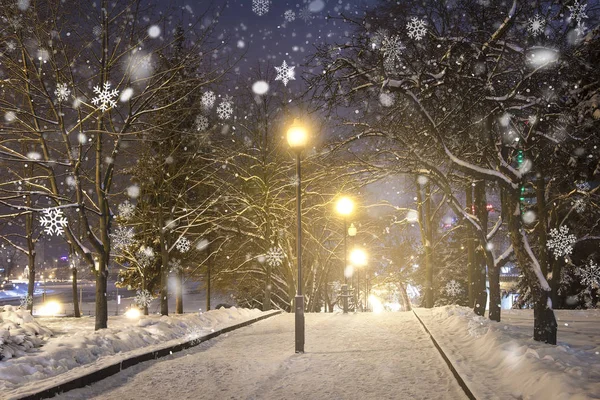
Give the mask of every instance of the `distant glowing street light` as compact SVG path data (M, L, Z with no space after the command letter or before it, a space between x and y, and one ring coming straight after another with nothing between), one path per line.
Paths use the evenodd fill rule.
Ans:
M359 248L351 250L350 256L350 260L353 266L358 267L363 267L367 265L367 253L363 250ZM360 271L357 271L356 276L357 274L357 285L355 295L355 299L356 299L355 303L358 308L360 285ZM366 285L367 281L366 274L366 268L365 271L365 297L366 295Z
M355 227L353 223L351 223L350 227L348 229L348 236L352 237L356 236L357 232L357 228Z
M344 285L342 285L343 307L343 312L346 313L348 312L347 286L347 282L346 269L348 267L347 258L347 236L351 233L347 227L347 217L353 212L354 208L354 203L352 199L346 196L342 196L336 203L336 210L339 214L343 216L344 224L344 264L343 269L344 281Z
M304 300L302 288L302 244L301 205L301 160L300 158L302 150L306 148L308 141L309 134L307 128L301 125L296 118L291 127L288 128L287 135L287 140L290 147L296 154L296 181L297 185L296 189L297 213L297 264L298 276L297 293L295 297L295 353L304 353L305 333L304 306Z

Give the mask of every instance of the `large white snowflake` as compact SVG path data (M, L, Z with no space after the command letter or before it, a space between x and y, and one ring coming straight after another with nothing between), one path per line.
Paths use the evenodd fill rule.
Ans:
M118 205L118 209L119 215L122 219L126 220L130 219L133 215L136 207L127 200L124 201L124 202Z
M270 0L253 0L252 3L252 11L258 15L261 16L269 12Z
M55 93L56 96L58 101L61 102L65 101L68 99L71 92L65 83L59 83L54 93Z
M577 181L576 183L576 187L577 191L582 192L588 192L591 188L590 184L588 182L584 181Z
M216 98L215 94L211 91L204 92L201 98L202 107L208 110L211 109L214 105Z
M20 303L19 307L22 309L27 309L32 303L33 305L33 297L28 294L25 295L19 298L20 302Z
M146 307L148 307L154 299L152 295L149 291L144 289L145 290L137 290L136 292L136 296L134 301L137 306L141 308Z
M142 245L138 250L136 253L136 259L140 266L143 268L147 267L151 264L155 257L155 254L152 248Z
M540 34L544 32L544 30L546 22L539 14L536 14L533 18L529 18L528 22L528 26L527 28L530 33L535 37Z
M231 101L223 100L218 106L216 111L217 113L218 118L223 120L228 119L232 116L233 112L233 106Z
M294 73L295 66L288 66L285 59L280 67L275 66L277 73L275 80L280 80L283 82L284 86L286 86L290 79L291 80L295 80L295 71Z
M600 288L600 267L591 259L588 264L583 267L576 269L576 275L580 276L580 280L581 284L590 288Z
M209 127L209 121L207 117L202 115L198 115L195 120L194 126L196 131L198 132L202 132L206 131Z
M416 40L421 40L426 34L425 21L416 17L412 17L406 26L408 36Z
M463 292L463 290L460 284L454 280L450 280L445 286L445 290L448 295L453 297L457 296Z
M295 19L296 15L294 11L290 9L284 12L284 16L285 20L289 22L293 22Z
M118 226L113 233L109 234L111 239L113 248L118 252L122 252L126 249L130 247L135 244L134 233L134 228L132 227Z
M181 237L176 241L175 246L178 251L182 253L185 253L189 251L191 247L191 243L188 239L184 237Z
M53 235L62 235L64 232L64 227L67 226L68 222L63 213L61 209L54 208L43 209L43 214L40 218L40 222L43 227L46 234Z
M391 35L393 36L383 38L381 45L381 51L383 55L384 59L384 66L387 71L392 71L395 69L396 63L401 61L402 52L405 48L398 35Z
M303 20L306 24L307 23L313 18L313 15L311 11L310 10L309 6L307 6L299 10L298 17Z
M553 251L554 256L557 261L559 257L568 255L572 253L573 249L572 245L576 242L576 236L572 234L569 234L569 230L567 226L561 225L558 230L555 228L551 229L549 234L551 237L547 242L547 247Z
M169 263L170 271L176 273L181 273L183 270L182 261L176 258L173 258L169 260Z
M585 23L581 21L578 21L575 30L574 28L575 33L579 36L583 36L584 35L586 30Z
M584 212L587 206L585 199L581 198L580 199L576 199L573 204L573 208L574 208L576 212L580 214Z
M279 266L282 264L284 256L283 253L282 249L278 247L272 247L267 253L265 257L267 262L270 266Z
M567 6L571 12L570 19L574 20L578 23L583 19L589 18L588 17L585 12L585 10L587 6L587 4L581 4L580 5L579 0L575 0L573 6Z
M99 107L102 111L106 111L116 106L116 102L113 98L117 97L119 93L117 89L111 90L110 89L111 84L109 82L105 82L102 89L96 85L92 91L98 95L91 100L94 105L99 105Z

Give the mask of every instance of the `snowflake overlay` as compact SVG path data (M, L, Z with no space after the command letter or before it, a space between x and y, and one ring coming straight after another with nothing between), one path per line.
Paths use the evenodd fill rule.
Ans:
M65 101L68 99L71 92L65 83L58 83L57 88L54 92L56 96L58 101L61 102Z
M144 289L145 290L137 290L136 292L136 296L134 301L137 306L141 308L146 307L148 307L154 299L152 295L149 291Z
M211 109L214 105L216 98L215 94L211 91L208 91L203 94L201 98L202 107L208 110Z
M580 198L580 199L575 200L573 204L573 208L574 208L576 212L580 214L584 212L587 206L586 202L585 200Z
M287 22L293 22L295 19L296 15L294 11L290 9L286 11L285 10L284 17Z
M579 181L577 182L576 183L576 187L577 191L582 192L584 193L589 191L591 188L590 184L588 182L584 181Z
M99 107L103 112L108 110L114 107L116 107L117 103L113 98L117 97L119 93L116 89L111 91L110 88L111 84L109 82L105 82L102 89L96 85L93 90L98 96L92 99L92 103L95 105L99 105Z
M560 256L566 256L572 253L573 249L572 245L576 242L576 236L572 234L569 234L569 230L567 226L561 225L558 230L555 228L551 229L549 234L551 237L547 242L547 247L553 251L554 256L557 261Z
M313 17L312 13L309 8L308 5L300 10L298 15L300 19L302 19L305 23L309 23L309 22Z
M176 258L172 258L169 262L170 272L179 273L180 273L183 271L183 267L181 262L182 261Z
M571 12L570 19L576 21L576 26L575 31L578 36L582 36L585 32L585 25L582 21L582 19L587 19L588 17L585 12L587 4L580 4L578 0L576 0L572 6L567 6Z
M233 107L232 102L228 100L224 100L218 106L216 111L219 118L220 119L224 120L228 119L232 116L233 112Z
M401 62L400 57L405 47L402 43L398 35L394 35L390 37L385 37L382 41L381 47L381 51L384 57L384 68L388 71L393 71L395 68L396 62Z
M181 237L176 241L175 246L178 251L182 253L185 253L189 251L191 247L191 243L188 239L184 237Z
M29 294L25 294L27 295L20 297L20 303L19 307L22 309L28 309L26 308L33 304L33 298Z
M130 219L133 215L136 207L127 200L122 203L118 205L118 207L119 217L124 218L122 219L126 220Z
M586 286L591 289L592 288L600 288L600 267L591 259L588 264L584 267L578 268L575 274L581 277L580 281L582 285Z
M463 291L459 283L454 280L450 280L446 285L445 288L446 293L450 296L454 297L459 295Z
M52 236L55 234L58 236L64 234L64 227L67 226L68 222L63 213L62 210L55 208L43 209L43 215L40 219L41 225L45 228L44 232Z
M134 231L133 227L118 226L114 232L110 234L110 239L111 237L113 247L116 251L121 252L130 247L135 243L134 235Z
M265 257L268 264L273 267L279 266L282 264L284 256L282 251L281 248L277 247L272 247L267 253Z
M209 127L209 122L208 118L202 115L198 115L195 120L194 126L196 131L198 132L202 132L206 131Z
M155 255L153 249L149 247L142 245L138 250L136 253L136 259L139 264L142 268L149 266L154 259Z
M407 33L410 38L417 40L421 40L426 34L425 21L414 16L406 25Z
M533 18L529 18L528 22L528 26L527 28L530 33L535 37L540 34L544 32L544 30L546 22L539 14L536 14Z
M252 11L258 15L259 16L261 16L265 14L269 11L270 0L253 0L252 3Z
M284 86L286 86L290 79L291 80L295 80L295 71L294 73L295 66L288 66L285 59L280 67L275 67L277 74L275 81L280 80L283 82Z

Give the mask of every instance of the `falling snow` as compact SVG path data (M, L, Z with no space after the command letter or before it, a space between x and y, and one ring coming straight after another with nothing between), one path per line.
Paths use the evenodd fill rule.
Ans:
M580 277L580 281L583 286L586 286L591 289L594 288L600 288L600 268L593 260L589 260L588 264L583 267L577 269L576 274Z
M118 209L119 217L123 219L123 220L127 220L131 218L133 215L135 211L135 206L132 204L127 200L122 203L118 205Z
M546 22L539 14L536 14L533 18L529 18L528 22L528 26L527 28L530 33L535 37L544 32L544 30Z
M285 20L289 22L293 22L295 20L296 16L295 12L294 11L290 9L290 10L285 11L284 16Z
M135 299L134 301L137 306L141 308L146 307L148 307L154 299L152 295L149 291L144 289L145 290L137 290L136 293Z
M100 110L104 112L116 106L116 102L114 98L118 97L118 90L110 90L111 83L105 82L102 89L96 85L92 91L98 95L91 100L94 105L99 105Z
M270 0L253 0L252 3L252 11L258 15L261 16L269 12Z
M31 305L33 304L33 297L28 294L25 295L20 297L19 300L20 300L19 307L22 309L26 309Z
M201 101L203 108L208 110L213 108L216 98L215 94L211 91L208 91L202 94Z
M64 232L64 227L67 227L68 222L64 215L61 209L54 208L43 209L43 214L40 218L41 225L45 228L44 232L49 235L62 235Z
M275 66L277 73L275 80L280 80L283 82L284 86L286 86L290 79L291 80L295 80L295 71L294 73L295 66L288 66L285 59L280 67Z
M445 290L448 295L453 297L457 296L463 292L463 289L462 289L460 284L454 280L450 280L445 286Z
M274 267L279 266L282 264L284 256L282 249L278 247L271 247L265 256L266 260L269 265Z
M67 84L63 83L59 83L54 93L55 93L56 96L58 101L61 102L65 101L69 98L71 91L68 89Z
M233 108L232 103L231 101L223 100L218 106L216 111L217 113L218 118L224 120L228 119L232 116L233 112Z
M189 251L191 247L191 243L188 239L184 237L181 237L176 241L175 246L178 251L182 253L185 253Z
M406 25L407 33L410 38L417 40L421 40L426 34L425 21L414 16Z
M563 225L558 228L560 229L552 228L549 234L551 238L547 242L547 247L552 250L555 258L557 260L562 256L566 256L571 254L573 250L573 245L576 241L576 236L572 234L569 234L569 230L567 226Z
M194 126L196 131L198 132L202 132L206 131L209 127L209 121L207 117L202 115L198 115L195 120Z
M134 233L134 227L118 226L113 233L109 234L112 242L112 247L118 252L122 252L135 244Z
M390 37L385 37L381 44L381 51L383 55L384 59L384 65L385 69L389 72L395 70L396 63L401 61L400 57L405 47L401 41L400 37L397 35L393 35Z

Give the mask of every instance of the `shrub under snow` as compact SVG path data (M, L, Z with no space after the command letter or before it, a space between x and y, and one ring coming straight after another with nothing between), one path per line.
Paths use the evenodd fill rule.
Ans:
M52 336L52 332L35 321L28 311L15 308L9 305L4 307L0 314L0 360L21 356L32 349L41 346L43 342L47 337Z

